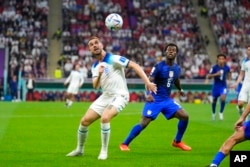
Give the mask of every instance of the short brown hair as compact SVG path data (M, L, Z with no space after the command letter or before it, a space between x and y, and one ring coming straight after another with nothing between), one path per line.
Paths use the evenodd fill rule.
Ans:
M88 44L92 39L96 39L100 40L100 38L96 36L91 36L89 40L88 39Z

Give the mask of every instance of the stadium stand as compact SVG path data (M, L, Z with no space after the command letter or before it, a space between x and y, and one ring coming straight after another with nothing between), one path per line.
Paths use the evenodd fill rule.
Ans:
M47 71L46 71L48 51L47 26L48 4L47 0L39 0L35 1L23 0L12 0L6 1L0 1L0 23L1 28L0 35L0 44L5 47L8 47L10 56L9 63L9 77L16 75L19 68L22 68L24 72L24 76L31 72L35 75L36 78L42 78L46 76Z
M134 0L118 1L120 0L104 0L88 1L72 0L63 2L63 15L64 19L63 28L63 44L64 46L63 55L68 58L72 59L72 63L77 62L79 57L83 58L87 65L93 61L91 56L86 47L87 39L92 35L97 35L106 42L106 50L123 55L139 63L145 70L147 74L155 63L163 59L162 54L162 50L165 44L169 42L176 42L180 48L178 62L183 68L182 78L189 79L204 78L204 68L206 74L210 67L211 63L207 54L205 42L200 32L197 22L197 17L191 0L169 1L156 1ZM118 32L112 34L106 29L103 21L108 13L114 12L121 14L124 20L123 29ZM137 77L133 71L127 70L127 77L132 78ZM77 51L72 48L78 46ZM88 71L91 68L87 67Z

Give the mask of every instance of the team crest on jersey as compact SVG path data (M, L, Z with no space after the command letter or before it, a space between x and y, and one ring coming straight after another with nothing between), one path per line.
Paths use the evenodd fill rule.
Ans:
M152 113L151 109L150 111L149 109L147 112L147 115L151 115Z
M173 77L174 76L174 72L173 71L169 71L169 77Z

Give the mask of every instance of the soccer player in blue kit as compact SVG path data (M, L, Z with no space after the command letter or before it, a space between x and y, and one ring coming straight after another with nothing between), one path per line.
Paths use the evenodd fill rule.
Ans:
M231 77L230 73L230 68L227 64L226 66L226 55L222 54L218 54L217 57L217 64L214 65L211 69L208 75L207 74L207 79L215 78L214 79L214 83L212 89L212 95L213 99L212 106L212 120L215 120L216 114L216 106L218 98L220 97L220 111L219 116L220 120L223 120L223 112L225 107L227 90L227 79L230 79Z
M247 117L250 112L250 103L248 103L244 111L238 120L235 124L235 131L222 145L220 149L216 154L213 159L209 167L218 167L224 159L230 152L233 148L234 146L240 143L245 141L250 140L250 120L246 121L245 121Z
M129 145L134 138L139 135L141 131L147 127L151 121L155 120L160 113L164 115L166 119L170 119L175 118L179 119L177 129L178 127L177 133L172 145L186 151L190 151L191 147L182 142L182 139L188 125L189 117L187 113L183 109L180 104L174 101L170 96L173 85L175 85L181 95L185 95L181 87L179 76L180 76L181 70L180 66L175 63L175 59L177 55L178 51L178 46L173 43L169 43L164 47L164 52L166 59L160 62L154 66L150 74L150 81L154 82L157 86L157 94L148 92L146 98L146 102L142 114L142 118L139 124L137 124L133 127L125 141L119 146L122 151L129 151Z

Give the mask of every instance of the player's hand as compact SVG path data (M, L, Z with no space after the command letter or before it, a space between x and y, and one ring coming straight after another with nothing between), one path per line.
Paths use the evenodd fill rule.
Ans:
M150 81L147 85L146 83L146 89L151 93L152 92L156 94L157 94L157 88L156 84L155 84L151 82Z
M242 127L243 123L244 123L245 119L244 120L241 116L238 120L237 122L236 120L235 126L235 130L237 130Z
M179 89L179 93L181 96L185 96L185 93L183 89L181 89L180 91Z
M64 83L64 86L67 86L67 83Z
M105 68L105 64L104 63L100 63L99 68L99 74L102 74L103 73Z
M218 72L213 75L215 76L221 76L221 72L219 70Z
M147 99L144 99L148 102L153 102L154 100L154 96L153 98L152 94L148 94L148 96L147 94L145 98Z

